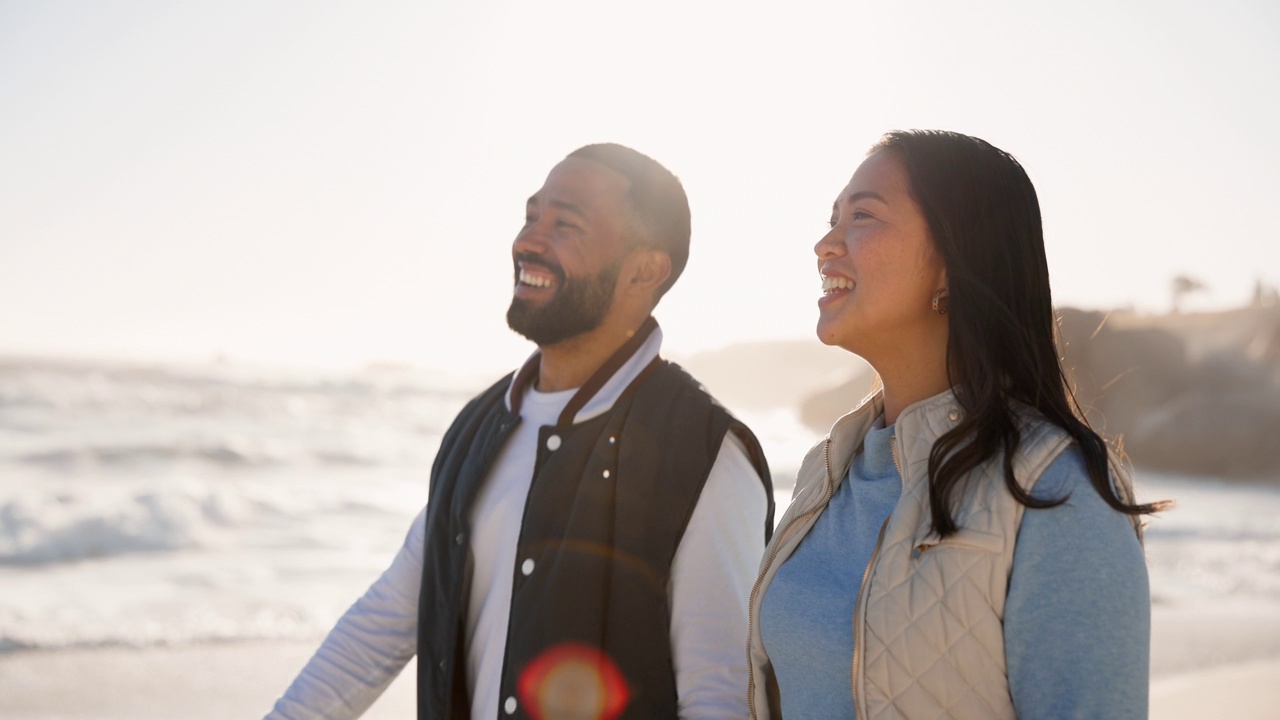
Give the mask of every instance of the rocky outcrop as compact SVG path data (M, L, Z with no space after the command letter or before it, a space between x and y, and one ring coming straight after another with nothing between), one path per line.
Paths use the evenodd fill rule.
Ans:
M1074 377L1076 397L1094 427L1119 440L1135 465L1167 471L1221 477L1280 480L1280 306L1273 306L1189 315L1141 316L1124 313L1105 314L1062 309L1060 329L1065 363Z

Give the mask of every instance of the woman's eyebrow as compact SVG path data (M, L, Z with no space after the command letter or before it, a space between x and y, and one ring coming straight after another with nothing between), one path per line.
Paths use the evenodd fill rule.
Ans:
M845 198L845 202L855 202L860 200L869 199L877 200L882 203L888 204L886 200L879 194L873 191L867 190L853 193Z

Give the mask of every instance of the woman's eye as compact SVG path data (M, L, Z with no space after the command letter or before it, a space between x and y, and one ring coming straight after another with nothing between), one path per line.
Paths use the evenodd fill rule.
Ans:
M856 210L851 213L851 219L855 221L866 218L870 218L871 216L865 212L860 210Z

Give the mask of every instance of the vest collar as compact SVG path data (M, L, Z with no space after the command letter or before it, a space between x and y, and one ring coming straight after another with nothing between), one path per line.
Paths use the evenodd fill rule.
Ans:
M958 422L963 412L953 392L949 389L930 397L913 403L902 410L895 423L895 442L899 443L899 448L907 450L906 456L900 458L903 472L910 476L906 464L920 460L908 448L904 448L903 439L914 439L913 445L931 448L934 442ZM836 421L830 432L831 445L832 471L838 478L848 472L848 467L876 418L884 413L883 389L877 389L852 411ZM910 478L903 476L903 483L908 482ZM927 452L922 461L927 462Z
M615 353L604 362L570 399L557 421L558 426L572 425L578 413L635 354L658 328L656 321L651 315ZM540 367L541 351L535 351L515 375L507 394L507 404L513 414L519 415L525 392L536 379ZM651 362L635 380L646 377L655 364Z

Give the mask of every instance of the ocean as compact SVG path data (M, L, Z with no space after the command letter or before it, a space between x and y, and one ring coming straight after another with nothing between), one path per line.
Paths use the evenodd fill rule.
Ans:
M351 372L286 370L227 364L163 364L0 358L0 652L93 647L148 647L262 639L317 640L389 562L425 500L430 466L442 434L453 416L484 383L417 369L384 365ZM1150 473L1138 470L1139 498L1177 500L1177 509L1151 521L1146 538L1154 603L1189 606L1232 603L1280 610L1280 489ZM819 437L781 407L767 412L739 413L761 438L775 475L780 514L790 496L789 483L804 452Z

